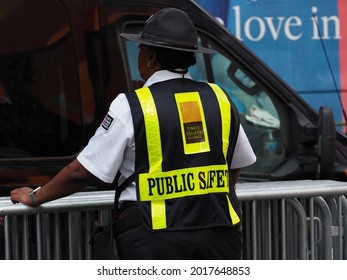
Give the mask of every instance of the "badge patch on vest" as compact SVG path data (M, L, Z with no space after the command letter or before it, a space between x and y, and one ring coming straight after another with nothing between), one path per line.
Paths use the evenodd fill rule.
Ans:
M179 93L175 94L175 97L179 114L181 126L182 137L184 148L185 154L192 154L210 151L207 129L205 120L204 113L199 94L198 92L189 92L185 93Z
M107 114L104 119L101 125L106 131L107 132L108 132L113 122L114 118L112 117L108 114Z

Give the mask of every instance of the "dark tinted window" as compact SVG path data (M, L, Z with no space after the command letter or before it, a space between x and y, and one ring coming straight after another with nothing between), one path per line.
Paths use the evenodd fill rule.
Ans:
M81 115L79 95L68 16L64 8L58 1L48 0L35 0L35 5L30 1L13 0L0 4L0 36L1 40L0 49L0 158L54 156L64 156L77 153L81 145Z

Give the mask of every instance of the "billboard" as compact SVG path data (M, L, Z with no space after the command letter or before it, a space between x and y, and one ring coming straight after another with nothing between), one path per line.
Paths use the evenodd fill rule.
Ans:
M197 0L197 2L213 16L221 18L228 29L240 40L256 53L261 58L280 76L306 100L317 111L321 105L332 107L338 128L344 129L342 124L346 122L343 108L347 108L347 0L221 0L217 1L207 0Z

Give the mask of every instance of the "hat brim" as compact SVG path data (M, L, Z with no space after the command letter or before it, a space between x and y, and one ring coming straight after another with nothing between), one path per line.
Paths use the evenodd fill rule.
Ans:
M203 46L198 46L197 49L192 49L180 47L177 47L161 43L145 40L141 38L141 34L123 33L119 35L130 41L137 42L141 44L152 46L165 48L183 51L190 52L197 52L211 54L217 53L217 51L209 48L201 47Z

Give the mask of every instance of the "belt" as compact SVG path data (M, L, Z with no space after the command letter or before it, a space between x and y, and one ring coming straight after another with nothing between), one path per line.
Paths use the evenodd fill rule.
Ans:
M130 207L135 206L137 205L137 201L123 201L120 205L120 211L123 211Z

